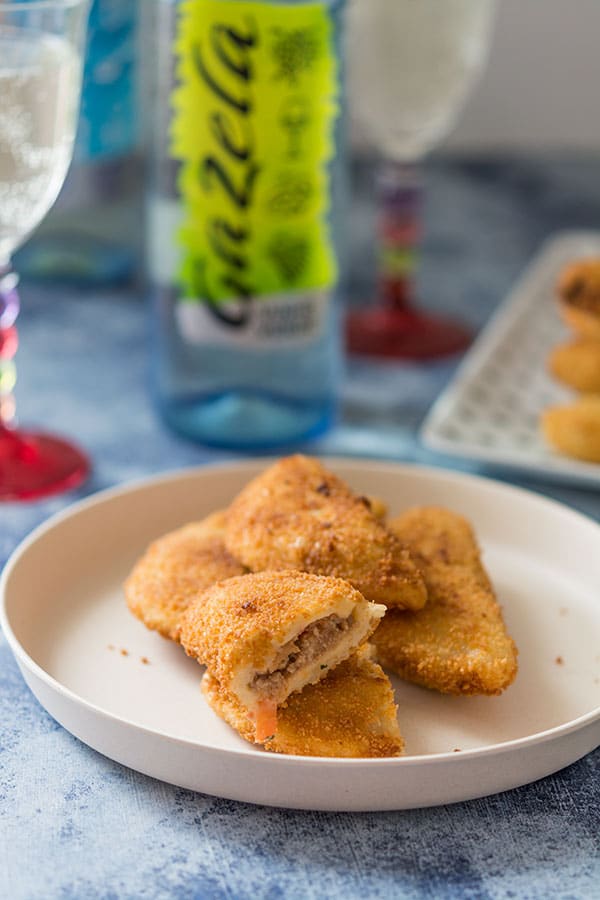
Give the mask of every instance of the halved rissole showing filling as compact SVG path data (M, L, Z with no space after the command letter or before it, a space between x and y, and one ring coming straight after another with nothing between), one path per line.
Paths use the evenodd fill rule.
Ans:
M362 644L372 632L384 613L385 607L367 603L357 608L345 599L334 612L304 625L278 647L274 648L268 660L259 668L250 668L242 670L232 683L232 689L256 721L256 739L261 742L276 731L277 709L290 695L303 689L306 685L318 682Z
M235 695L256 725L256 740L262 741L276 730L276 710L291 694L319 681L367 640L385 612L385 606L369 602L347 582L341 579L292 571L258 573L230 579L212 587L198 603L189 608L182 621L181 642L187 653L205 664L225 690Z
M272 752L313 756L359 758L397 756L401 754L404 743L398 726L397 713L392 687L384 672L370 657L367 645L363 645L359 650L327 673L319 682L291 695L278 710L277 732L266 736L271 740L265 740L265 749ZM255 723L236 697L223 689L209 671L202 678L202 691L212 709L246 740L255 744L256 738Z
M283 646L280 654L281 660L276 660L277 668L265 673L256 673L249 687L262 699L275 699L284 691L292 676L304 667L318 659L338 643L342 635L350 629L353 617L343 618L333 614L329 616L312 623L295 638ZM321 666L328 668L327 664L321 661Z
M248 685L249 692L254 696L249 698L246 691L241 692L256 724L256 740L260 742L267 740L277 732L277 707L293 693L310 684L316 683L347 656L350 651L360 643L360 637L365 630L356 626L354 615L343 617L335 613L311 623L294 638L284 644L266 671L255 673Z

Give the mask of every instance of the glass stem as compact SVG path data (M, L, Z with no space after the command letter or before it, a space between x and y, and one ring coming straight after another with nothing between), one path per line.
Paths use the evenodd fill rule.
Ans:
M414 296L414 285L421 234L422 182L417 165L409 163L397 163L386 161L381 163L376 178L376 185L378 216L377 227L378 249L378 289L381 300L386 308L398 312L409 312Z
M15 421L16 407L14 396L14 389L16 381L16 368L14 360L18 344L18 336L15 324L20 308L20 303L17 290L18 278L9 264L0 265L0 435L11 431Z

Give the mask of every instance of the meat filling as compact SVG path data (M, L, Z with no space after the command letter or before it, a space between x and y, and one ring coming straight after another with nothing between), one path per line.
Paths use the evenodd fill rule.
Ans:
M287 660L274 671L262 674L257 674L252 681L251 687L262 699L276 699L281 693L287 680L302 667L310 664L334 646L345 632L352 626L353 616L342 618L335 614L327 617L312 623L291 642L282 649L288 652Z

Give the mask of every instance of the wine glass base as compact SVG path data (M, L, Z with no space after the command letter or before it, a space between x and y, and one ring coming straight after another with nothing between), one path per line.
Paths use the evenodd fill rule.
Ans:
M452 320L420 312L411 308L398 310L376 308L349 313L346 323L346 345L351 354L390 359L432 360L465 351L473 337L467 328Z
M83 452L75 446L60 438L40 432L6 429L0 431L0 501L18 501L33 500L72 489L84 481L90 471L90 462Z

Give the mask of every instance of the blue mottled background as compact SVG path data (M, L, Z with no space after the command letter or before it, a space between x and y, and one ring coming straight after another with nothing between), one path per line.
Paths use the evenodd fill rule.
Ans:
M15 900L22 898L309 898L600 898L600 749L552 777L508 793L451 807L380 814L335 814L274 810L206 797L151 780L106 759L73 738L46 714L25 686L4 640L0 638L0 897ZM94 475L78 496L155 472L226 457L186 443L165 431L153 413L148 393L147 309L134 294L58 292L24 284L18 398L23 419L76 436L94 457ZM451 310L479 329L546 236L565 228L600 227L600 162L566 160L447 162L430 166L426 241L420 287L432 306ZM432 400L451 375L455 361L426 365L350 365L339 427L313 449L317 451L433 461L418 445L415 432ZM0 509L0 563L35 525L73 499L73 495L31 505L6 505ZM369 290L369 205L366 192L358 196L354 228L353 298L360 298ZM531 486L600 518L600 494L529 482Z

